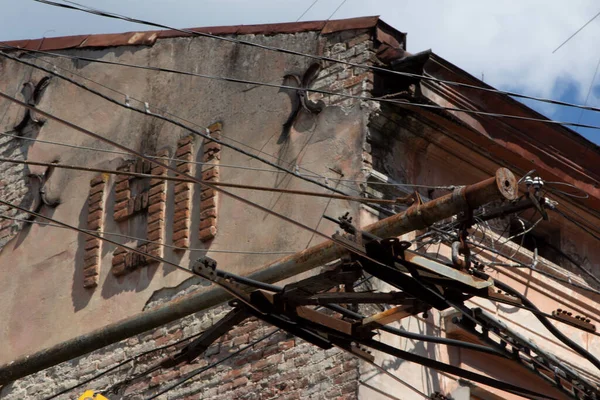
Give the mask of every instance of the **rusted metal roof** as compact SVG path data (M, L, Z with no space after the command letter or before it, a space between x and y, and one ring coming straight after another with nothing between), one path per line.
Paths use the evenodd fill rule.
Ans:
M101 48L132 45L153 45L159 39L191 36L191 34L173 30L129 32L114 34L100 34L59 37L1 42L0 44L30 50L42 50L46 51L79 48ZM318 31L322 34L328 34L346 30L370 29L383 24L387 30L389 26L381 21L378 16L354 18L326 21L315 21L252 25L239 25L191 28L192 31L217 35L234 35L257 34L266 35L287 34L311 31ZM396 36L404 38L404 34L395 30Z

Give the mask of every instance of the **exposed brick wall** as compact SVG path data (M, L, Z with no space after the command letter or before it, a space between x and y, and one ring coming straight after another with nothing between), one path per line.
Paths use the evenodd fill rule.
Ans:
M352 95L370 97L374 80L373 71L333 62L325 62L317 78L310 88ZM327 39L330 44L323 51L324 56L357 64L373 65L375 54L371 32L342 32ZM326 105L338 105L344 107L349 107L355 104L360 100L337 95L325 95L318 93L310 93L309 98L314 101L323 100Z
M8 202L16 204L23 207L29 207L32 201L32 196L28 188L29 180L28 176L29 172L27 166L11 163L0 163L0 198ZM0 155L5 158L24 159L26 150L21 140L4 136L0 136ZM18 233L24 223L12 220L4 219L0 219L0 249ZM4 215L15 218L24 219L30 215L14 209L8 209L6 206L0 205L0 215ZM16 132L8 132L12 135Z
M352 400L357 398L358 382L358 360L352 356L335 348L323 350L283 332L278 332L264 341L217 366L200 374L169 393L169 399L197 400L202 399L224 400L235 399L327 399ZM6 400L30 398L43 398L91 377L134 355L181 340L206 329L226 314L228 308L220 307L213 310L185 318L180 321L112 345L83 357L62 364L8 385L1 390L0 397ZM187 374L220 360L252 342L272 332L275 328L254 319L249 319L209 347L205 354L192 363L156 371L141 379L123 386L119 395L124 394L125 399L143 399L172 384ZM127 377L143 371L182 347L183 344L139 358L134 366L130 363L68 394L58 397L62 399L74 399L86 389L104 390ZM120 397L108 394L109 399Z
M192 191L193 185L188 182L177 182L175 185L174 214L173 229L173 245L178 248L183 249L189 247L190 228L191 219L188 218L191 208ZM188 135L178 141L175 157L177 160L177 170L182 173L188 174L192 174L192 167L194 165L189 162L193 161L194 153L194 136Z
M201 201L200 206L201 212L200 216L199 239L204 242L211 240L217 235L218 209L218 194L215 190L203 186L201 194ZM221 145L209 140L205 140L203 147L203 163L209 163L202 166L202 180L217 182L219 181L219 162L221 158ZM217 140L221 140L221 132L222 128L221 123L215 123L208 128L211 136Z
M357 399L359 370L356 358L335 348L325 351L283 332L278 333L218 366L202 373L169 393L169 399L197 400L202 399L327 399L350 400ZM221 307L191 316L155 330L114 344L85 356L56 366L8 385L0 393L0 398L10 400L28 398L43 398L91 377L134 355L171 343L207 329L226 314L228 307ZM132 382L123 387L124 399L143 399L172 384L186 374L222 359L236 350L273 331L274 327L252 319L243 323L210 347L204 354L192 363L154 372L138 381ZM312 87L364 96L369 96L373 86L373 78L370 72L337 64L325 65ZM324 44L322 54L358 63L370 63L374 53L370 34L360 31L329 35L320 39ZM155 364L159 360L174 353L175 349L171 348L142 357L134 364L130 363L60 398L75 399L86 389L104 389ZM160 242L164 241L166 182L152 179L148 195L148 239L153 238ZM174 193L176 198L173 223L174 245L185 248L189 243L189 223L177 223L190 218L191 184L176 182ZM218 211L218 193L205 187L201 193L199 238L203 241L211 241L217 233ZM206 139L201 147L202 161L212 165L206 165L196 173L206 180L218 181L222 146ZM360 102L356 99L310 94L312 100L322 99L328 105L351 107ZM128 252L118 248L113 255L113 272L127 269ZM193 143L184 138L179 141L176 157L191 161L193 152ZM145 244L148 252L162 257L162 246ZM220 139L221 123L210 126L210 135ZM191 163L183 162L177 166L181 172L191 172ZM167 172L161 167L154 167L150 173L161 175ZM174 237L181 231L180 238Z
M103 227L105 200L105 190L109 176L106 174L101 174L91 179L88 201L88 206L87 229L92 230L101 231ZM86 236L86 240L84 258L84 277L83 286L86 288L93 288L97 286L100 269L100 264L102 244L101 241L90 236Z

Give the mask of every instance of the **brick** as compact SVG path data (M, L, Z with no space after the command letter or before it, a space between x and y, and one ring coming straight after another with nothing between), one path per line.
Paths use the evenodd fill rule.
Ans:
M88 237L85 244L85 249L86 251L91 249L98 248L100 247L100 243L101 243L100 239L95 238L91 237Z
M150 183L151 187L153 187L161 185L161 186L165 184L165 180L164 179L156 178L152 178L151 180L150 178Z
M199 234L199 239L202 241L206 241L212 239L216 236L217 231L216 227L212 226L211 227L201 230Z
M159 202L154 204L149 205L148 209L148 213L152 215L152 214L157 213L163 213L165 210L165 203L163 202Z
M111 271L112 272L114 276L120 276L124 275L127 271L126 266L125 268L125 263L120 263L122 264L114 265L112 266Z
M211 141L204 144L203 148L203 152L205 153L212 152L219 152L221 149L221 144L214 142Z
M175 212L177 212L181 210L185 210L190 208L190 201L188 200L184 200L177 203L175 203Z
M101 202L103 199L103 193L97 193L93 195L90 195L88 198L88 205L90 205L97 202Z
M184 238L189 238L189 231L187 230L181 230L174 233L173 236L172 240L175 241Z
M87 220L88 222L93 220L100 219L102 218L103 214L104 213L100 210L98 210L91 213L89 213L88 216Z
M192 170L192 165L189 163L182 163L178 165L177 166L177 171L182 174L190 174Z
M88 230L96 230L102 227L102 219L96 219L92 221L90 221L88 222L87 227Z
M126 208L118 211L113 214L113 219L118 222L126 219L130 216L129 215Z
M100 256L99 258L98 253L95 249L88 254L87 252L86 255L88 257L85 257L83 267L84 265L84 269L93 266L99 265L100 261Z
M202 162L207 163L217 164L221 157L219 152L208 152L203 154Z
M184 249L189 247L189 239L186 237L185 237L173 242L173 246ZM179 249L173 249L177 251Z
M113 253L113 255L117 255L122 254L127 252L127 250L125 248L121 247L117 247Z
M235 388L246 385L248 382L248 378L246 377L242 377L235 379L233 382L233 388Z
M154 166L151 171L151 174L154 175L165 175L167 171L165 167L159 166Z
M182 220L175 222L172 226L173 232L175 232L181 230L189 229L190 223L190 221L186 219L182 219Z
M367 33L365 33L357 36L347 42L349 48L353 47L358 44L367 41L371 40L371 34Z
M84 278L98 276L98 266L96 265L94 265L86 268L84 268L83 272Z
M153 187L148 191L148 195L149 197L159 193L165 193L166 191L166 185L158 185Z
M124 175L120 174L121 175L117 175L115 179L115 184L118 184L126 180L129 180L129 176L128 175Z
M214 197L212 197L205 200L200 203L200 208L201 210L205 210L216 207L216 198Z
M101 193L104 191L105 187L105 185L104 184L100 184L90 188L89 194L92 195L96 194L97 193Z
M174 189L174 193L177 194L181 193L182 192L186 192L191 191L191 186L193 186L189 183L183 182L179 182L175 184Z
M190 154L192 153L193 149L192 144L190 143L183 145L177 149L176 154L176 158L180 158L185 155Z
M209 198L215 197L217 193L214 189L208 188L204 189L203 189L201 193L201 201L203 201Z
M219 173L218 168L214 167L202 173L202 180L209 180L218 179L219 175Z
M147 224L151 224L156 222L157 221L163 221L165 216L164 213L159 212L155 212L157 213L150 214L147 219Z
M115 192L119 192L130 189L129 180L124 180L114 186L114 188Z
M217 216L216 208L209 208L209 209L201 211L200 216L201 220L203 220L209 218L216 218Z
M83 285L84 288L93 288L97 286L98 284L98 277L96 276L92 276L84 278Z
M119 202L124 200L128 200L130 198L131 192L130 190L125 190L115 194L115 202Z
M135 164L135 172L138 173L143 173L144 169L144 159L140 158L138 158Z
M103 202L99 201L97 202L90 204L88 204L88 213L91 213L96 211L99 210L104 211Z
M165 202L166 200L166 193L164 192L160 192L149 197L148 202L148 203L150 206L158 203Z
M117 265L125 262L125 258L127 253L119 253L121 254L114 255L112 259L112 263L113 267Z
M158 151L156 155L158 157L169 157L169 149L165 148Z
M158 241L162 240L162 230L154 230L156 231L149 232L147 236L147 240L152 241Z
M116 203L114 207L114 212L121 211L119 210L127 209L128 201L128 199Z
M370 73L364 73L359 75L348 79L343 82L343 86L344 88L348 88L356 85L370 78Z
M99 184L106 183L108 180L109 175L107 174L100 174L90 180L90 186L94 186Z
M177 145L179 146L183 146L194 142L194 136L192 135L187 135L178 140Z
M183 209L174 213L173 222L176 222L181 220L190 218L190 210L188 209Z
M165 225L163 220L158 220L151 223L148 223L147 228L147 232L151 232L157 230L163 230Z

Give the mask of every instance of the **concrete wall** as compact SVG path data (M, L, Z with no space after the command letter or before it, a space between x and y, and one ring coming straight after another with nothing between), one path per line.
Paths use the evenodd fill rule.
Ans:
M163 109L202 127L220 120L223 125L223 139L257 153L290 168L304 165L316 174L339 177L332 169L351 179L360 172L361 161L352 156L362 145L365 120L359 106L346 111L339 107L329 107L317 116L300 113L298 122L288 135L282 137L282 126L290 114L292 103L289 94L275 89L86 63L56 60L57 64L149 103L151 110ZM0 259L3 284L1 313L6 316L2 335L11 345L3 347L0 360L7 361L18 355L43 348L139 312L155 290L176 285L190 276L171 267L151 267L138 270L122 278L115 278L109 273L114 245L103 246L99 286L92 290L83 288L81 274L84 236L72 231L34 225L4 246ZM69 53L139 64L153 64L216 75L233 76L280 83L288 73L303 73L308 66L306 59L268 52L201 39L177 38L161 40L153 47L122 47L100 51L74 51ZM172 125L109 103L64 81L53 79L40 104L41 108L136 150L151 154L165 147L174 152L177 139L189 133ZM219 202L219 234L210 244L211 249L266 252L303 250L312 234L221 195ZM60 221L83 227L87 218L87 199L90 181L96 174L56 169L47 188L60 198L61 204L54 209L42 210ZM348 203L315 198L308 199L274 193L230 190L250 200L316 228L328 203L328 212L335 215L350 208ZM287 175L242 168L265 168L262 163L223 147L221 158L221 181L291 189L324 190ZM126 156L68 148L36 142L30 147L27 159L116 169ZM38 139L106 149L111 147L49 120L36 135ZM225 269L238 273L248 273L279 256L209 253ZM301 34L245 38L263 43L313 53L319 52L316 33ZM135 227L144 220L120 225L111 220L114 193L112 189L108 195L104 230L135 236L144 233ZM13 94L14 80L31 70L3 59L4 74L15 78L3 80L2 90ZM21 111L18 106L2 102L6 115L1 130L10 131ZM192 249L205 247L197 239L200 210L194 200L191 215ZM185 266L200 253L189 252L181 255L165 250L165 258ZM167 201L166 222L168 227L172 208L172 197ZM320 228L325 230L334 228L325 224ZM166 244L171 242L167 228ZM202 142L197 139L196 152Z
M217 121L222 123L222 139L284 166L321 179L361 179L367 116L365 105L342 97L316 96L328 105L318 116L301 111L289 133L281 127L292 111L296 96L281 90L78 62L51 60L55 64L149 103L152 113L172 113L199 129ZM0 253L0 276L5 286L0 296L0 315L4 316L0 335L6 344L0 351L0 362L6 362L138 313L157 303L193 290L206 290L199 280L166 265L146 265L120 277L110 272L115 245L102 243L96 288L83 287L86 237L76 232L33 224L27 230L15 231ZM193 385L171 393L171 398L267 398L266 393L278 398L356 398L358 362L336 351L325 352L280 333L260 345L194 380ZM163 257L185 267L204 253L217 260L220 268L244 275L283 255L260 252L295 252L322 241L319 237L225 196L218 195L218 231L215 238L205 243L199 239L200 192L196 187L191 202L190 250L182 253L165 247ZM151 64L208 74L282 83L286 74L302 74L309 65L306 59L195 38L160 39L154 46L71 51L67 53L137 64ZM179 139L188 135L188 131L111 104L55 77L38 107L151 156L165 149L173 156ZM226 310L219 307L31 376L2 388L2 399L41 398L114 365L127 357L192 335L216 322ZM356 62L367 62L372 52L371 35L364 30L319 36L315 33L242 37L256 42L315 54L321 53ZM324 213L336 217L348 211L357 216L358 208L349 202L274 193L227 189L247 199L331 235L337 228L321 218ZM84 229L88 223L88 192L96 174L55 169L48 182L48 190L61 200L57 208L41 207L41 213ZM289 175L261 170L272 168L223 146L220 152L219 181L322 192L326 191ZM242 325L208 351L208 357L177 370L153 376L123 389L134 397L151 395L191 370L221 358L274 328L252 321ZM25 158L117 170L128 156L34 142ZM370 93L372 77L335 65L325 65L312 87L361 95ZM120 223L113 220L117 179L114 175L105 182L103 230L144 238L147 217L143 212ZM111 147L50 121L33 136L37 139L103 149ZM164 242L171 245L174 210L174 184L167 183ZM104 388L133 372L127 365L89 387ZM20 112L17 106L2 102L6 115L2 128L10 132ZM4 59L0 67L9 76L19 76L31 70ZM194 160L202 161L203 142L199 137L193 143ZM358 185L332 182L328 184L358 195ZM6 179L23 182L14 169L2 171ZM90 86L124 101L119 95L88 82ZM150 365L161 356L160 352L140 362ZM135 247L139 242L117 237L118 242ZM6 79L0 85L0 90L14 93ZM200 165L193 165L192 174L201 177ZM81 393L75 391L62 397L73 398ZM33 71L37 81L45 75Z

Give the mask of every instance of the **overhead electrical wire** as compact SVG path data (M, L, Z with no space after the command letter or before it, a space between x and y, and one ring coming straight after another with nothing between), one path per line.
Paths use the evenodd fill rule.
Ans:
M129 363L149 354L150 354L173 347L202 335L203 331L195 334L179 340L173 343L154 348L140 353L130 357L109 368L86 379L74 385L60 391L48 397L44 398L44 400L51 400L61 395L69 392L91 382Z
M600 111L600 108L581 105L545 98L526 95L520 93L500 90L496 89L436 78L429 76L397 71L386 68L370 65L355 63L330 57L315 55L287 49L257 43L230 37L220 36L204 32L187 29L181 29L149 21L134 18L109 12L78 4L70 1L71 5L48 0L33 0L33 1L57 7L64 8L96 15L108 18L118 19L138 24L150 26L179 32L194 36L208 37L217 40L259 48L265 50L283 53L318 60L342 64L362 69L376 71L394 75L421 79L444 84L489 92L548 103L557 105L580 108L592 111Z
M90 92L112 103L143 115L147 115L164 121L187 130L210 141L217 143L247 156L258 160L277 169L284 171L303 180L340 194L347 195L346 193L327 184L305 176L301 176L293 171L283 167L275 163L258 156L222 140L211 137L210 134L200 131L182 123L172 119L145 109L139 109L130 105L129 106L114 99L113 98L88 87L83 84L51 70L0 52L0 55L12 59L12 60L44 71L60 78L72 84ZM41 114L44 113L37 108L2 93L2 97L15 102L19 102L21 106L32 109ZM175 169L167 166L149 158L139 152L135 152L135 155L160 165L179 174ZM389 215L392 214L389 210L372 205L380 211ZM88 135L90 134L97 139L106 141L107 139L88 131ZM127 151L125 147L116 145L113 141L112 144L121 149ZM244 198L237 196L240 201L245 202ZM61 120L72 127L75 126L63 120ZM57 117L48 117L56 120ZM227 192L220 189L223 194ZM206 184L207 187L215 186ZM230 193L229 196L236 196Z
M0 157L0 162L12 163L17 164L43 166L64 169L92 172L105 173L115 175L124 175L139 178L147 178L190 183L203 185L207 183L217 186L230 188L272 192L286 194L326 198L364 203L391 204L398 204L398 200L361 197L313 192L300 190L248 185L216 181L202 180L195 180L184 178L123 171L63 164L59 163L50 163L31 160L22 160Z
M160 242L150 241L146 239L123 234L95 230L81 229L86 232L97 233L101 235L105 235L125 238L131 240L143 242L149 244L155 244L160 246L177 250L183 250L191 252L203 252L237 254L257 255L296 254L298 251L254 251L230 250L207 248L186 248L170 245ZM44 226L56 227L64 229L69 229L71 228L48 222L44 222L8 216L0 214L0 219L4 219L13 220L18 222L29 223Z
M222 134L223 140L228 140L245 147L249 149L273 158L279 162L295 167L302 171L306 172L306 174L297 173L294 171L295 176L296 175L321 178L326 182L328 178L305 168L301 165L297 165L283 160L279 157L265 152L261 149L255 148L247 144ZM37 56L32 53L28 53L34 58L52 66L54 70L60 69L80 78L87 81L127 98L127 94L76 72L62 67L44 59L41 56ZM157 110L194 126L206 129L206 128L190 120L175 114L163 108L157 108ZM131 96L130 99L144 105L144 101ZM274 172L285 173L289 174L288 170L280 171L274 170ZM347 185L342 185L351 190L356 191L356 189ZM13 46L3 46L7 48L19 49ZM61 55L57 53L47 53L50 54L56 54L57 57ZM29 140L38 140L31 138L25 138ZM219 164L222 166L226 166L226 164ZM253 169L250 167L246 167L246 169Z
M528 121L554 125L558 125L587 128L588 129L599 130L600 126L583 124L570 122L498 113L431 104L419 103L412 103L406 100L400 100L349 94L345 93L320 89L304 88L300 88L293 86L235 78L189 72L170 69L166 68L145 66L74 56L60 55L56 53L48 53L58 57L79 59L85 61L111 65L151 70L159 72L166 72L230 82L256 85L296 91L318 93L326 95L333 95L353 99L369 101L375 101L393 104L403 107L432 109L459 112L463 112L468 114ZM0 52L0 55L29 66L40 69L59 77L69 80L69 79L55 72L10 55L4 52ZM83 85L79 84L75 81L70 82L88 90L92 90ZM103 97L108 100L108 96L100 94ZM8 48L16 48L13 46L8 46ZM114 101L118 104L124 104Z
M600 16L600 12L599 12L595 15L588 21L575 32L570 36L554 50L551 52L554 53L557 51L562 47L587 26L599 16Z
M301 18L305 15L317 4L319 0L314 0L312 4L296 19L296 22L300 21Z

